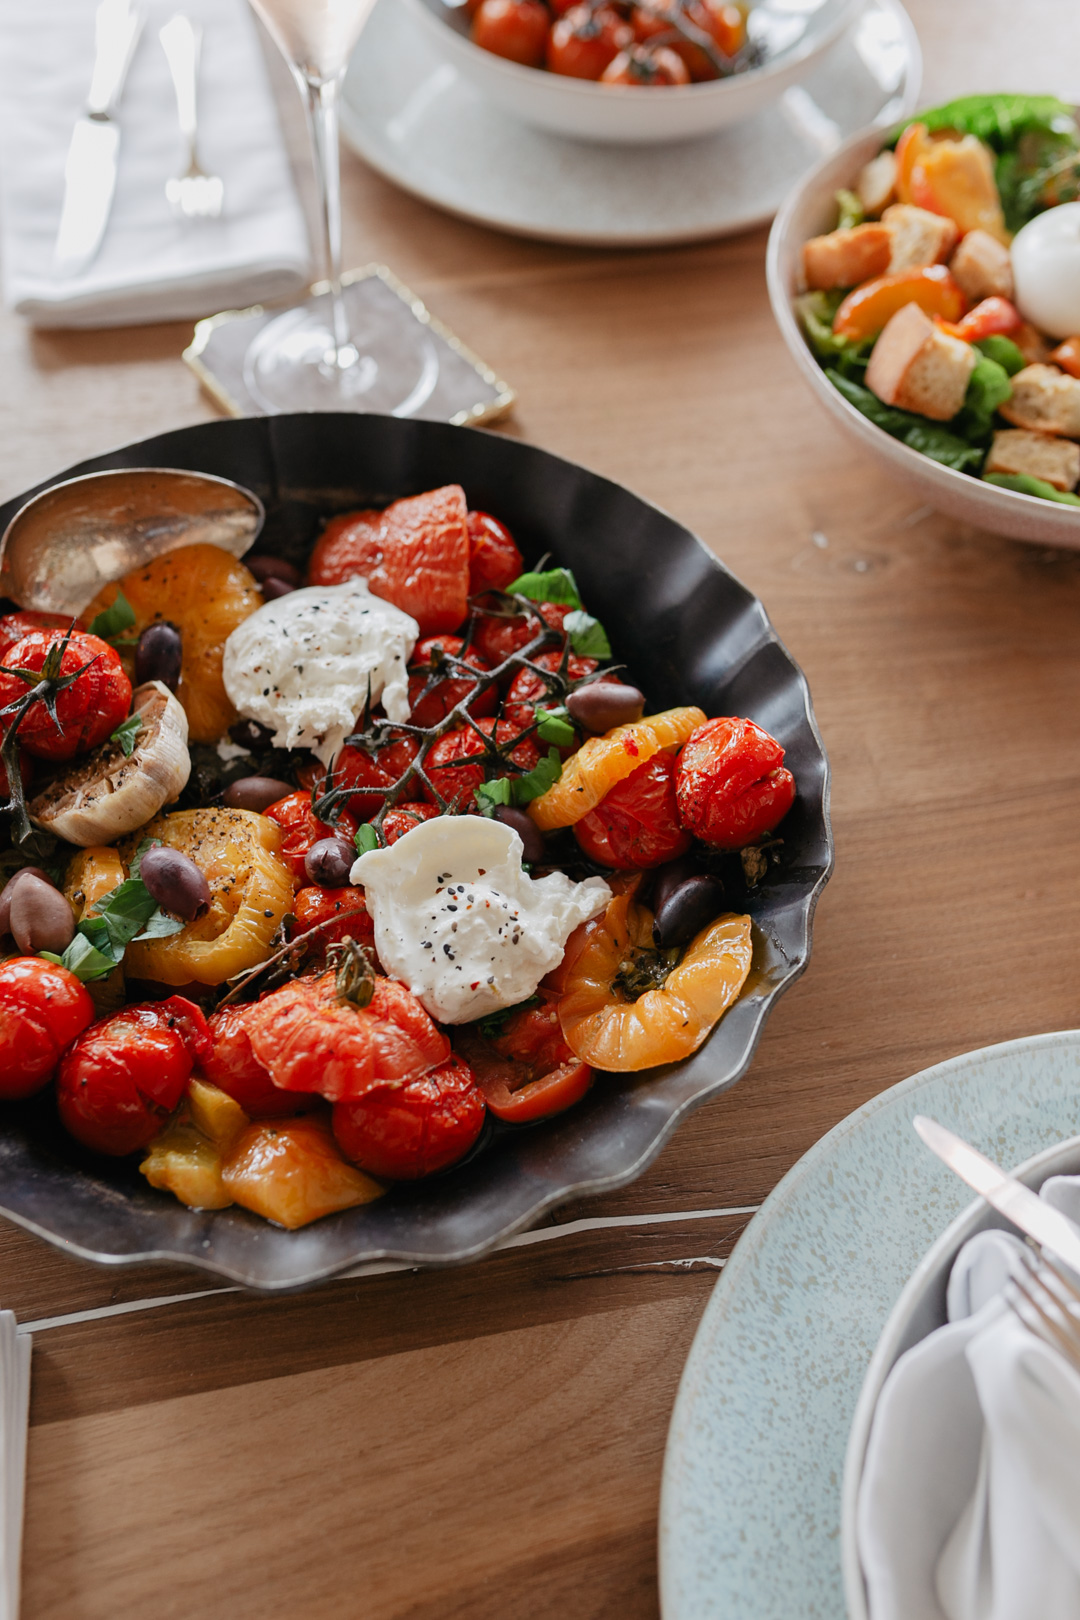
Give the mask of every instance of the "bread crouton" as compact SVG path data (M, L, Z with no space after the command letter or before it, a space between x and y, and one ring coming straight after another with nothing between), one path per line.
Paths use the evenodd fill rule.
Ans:
M868 163L861 171L854 188L867 216L879 217L888 206L896 200L897 161L894 150L886 149Z
M915 206L906 204L895 204L885 209L881 223L890 231L891 251L888 272L895 273L945 261L955 247L959 233L956 224L950 219Z
M1041 333L1029 322L1025 321L1015 330L1008 335L1029 365L1049 363L1053 358L1050 344L1045 341Z
M950 420L962 407L970 375L977 361L976 351L970 345L940 330L915 302L901 307L885 326L872 351L866 374L866 385L882 402L940 421Z
M989 296L1001 296L1012 301L1016 295L1009 248L983 229L973 229L962 238L949 263L951 272L970 302L974 304Z
M891 250L891 236L882 224L863 224L850 228L840 229L806 241L802 249L804 281L810 290L829 290L854 287L864 281L884 274L888 267Z
M1032 431L1059 435L1080 440L1080 381L1049 365L1032 363L1012 377L1012 396L999 407L1000 414L1016 426Z
M1063 492L1073 491L1080 478L1080 443L1043 433L1014 429L1009 429L996 432L984 468L984 473L998 473L1014 475L1028 475L1042 480Z

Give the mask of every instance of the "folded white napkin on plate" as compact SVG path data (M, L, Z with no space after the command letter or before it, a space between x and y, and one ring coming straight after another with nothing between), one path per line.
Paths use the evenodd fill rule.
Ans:
M31 1335L17 1333L15 1315L9 1311L0 1312L0 1487L0 1620L18 1620L30 1381Z
M948 1323L900 1358L883 1386L875 1413L859 1496L857 1533L871 1620L1076 1620L1080 1615L1080 1373L1022 1326L999 1295L1010 1272L1022 1266L1023 1243L1009 1234L990 1230L966 1243L953 1266L948 1289ZM1073 1218L1080 1210L1080 1177L1055 1177L1044 1186L1042 1196Z
M145 0L146 22L129 71L117 114L121 132L116 189L106 233L97 257L79 277L61 281L53 275L52 260L63 195L64 168L71 132L87 97L93 59L95 0L0 0L0 265L5 303L37 325L90 327L192 318L300 293L309 277L307 236L253 19L244 0ZM199 88L199 153L203 168L224 178L224 210L218 220L181 221L173 217L165 193L166 180L182 170L184 156L174 91L157 31L179 10L204 28Z

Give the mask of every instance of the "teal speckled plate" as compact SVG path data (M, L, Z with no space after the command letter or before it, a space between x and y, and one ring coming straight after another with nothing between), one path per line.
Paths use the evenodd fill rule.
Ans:
M844 1613L840 1543L841 1485L849 1427L870 1358L893 1303L924 1251L970 1202L971 1193L927 1152L911 1128L912 1115L923 1112L946 1124L1004 1165L1013 1166L1080 1130L1080 1030L1021 1039L951 1059L888 1090L845 1119L803 1157L773 1191L735 1249L703 1316L683 1374L669 1431L660 1509L660 1585L663 1620L838 1620Z

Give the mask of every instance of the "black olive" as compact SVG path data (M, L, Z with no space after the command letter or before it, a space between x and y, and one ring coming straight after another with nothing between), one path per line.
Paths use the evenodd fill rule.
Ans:
M264 600L268 602L279 598L294 591L296 587L287 581L279 578L271 578L262 583L261 590Z
M585 730L595 735L601 735L615 727L640 720L644 707L644 694L632 686L607 680L593 682L575 689L566 699L566 708L572 718Z
M295 588L301 584L301 576L299 570L285 559L263 554L243 558L244 564L261 585L272 579L284 581Z
M497 806L494 813L495 818L518 833L523 845L523 862L531 866L542 863L545 855L544 841L541 833L524 810L510 806Z
M139 637L135 653L134 672L136 685L156 680L175 691L180 681L182 658L182 640L179 628L167 621L156 621L145 629Z
M723 910L724 890L718 879L706 874L698 874L687 879L667 894L654 915L654 939L662 949L687 943Z
M274 731L251 719L242 719L229 726L229 738L238 746L251 750L264 750L271 747Z
M260 813L295 790L289 783L269 777L254 775L236 780L227 787L223 794L223 802L226 806Z
M24 871L16 875L22 879L17 885L9 903L8 928L20 950L27 955L45 951L60 955L72 941L76 926L73 911L66 897L44 878Z
M310 882L326 888L337 888L348 884L352 866L357 857L356 849L345 838L336 836L319 840L309 849L305 857L305 871Z
M208 911L211 901L211 893L205 875L190 857L178 850L162 845L151 848L142 856L140 875L153 899L166 910L187 921L196 920Z
M16 888L30 876L36 877L48 884L50 880L42 868L27 866L16 871L0 892L0 935L10 932L10 907Z

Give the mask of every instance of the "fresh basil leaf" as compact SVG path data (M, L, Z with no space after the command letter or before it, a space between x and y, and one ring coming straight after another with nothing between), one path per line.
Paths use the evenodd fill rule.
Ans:
M540 1004L541 998L536 994L519 1003L500 1009L477 1021L476 1028L485 1039L492 1040L502 1034L508 1022L513 1015L530 1007Z
M566 616L563 627L569 638L573 651L581 656L603 660L611 657L610 643L602 625L594 618L583 610L577 609Z
M368 822L358 827L354 837L354 842L357 852L361 855L379 847L378 836L374 827Z
M491 818L497 806L509 806L513 801L513 786L509 777L502 777L479 785L474 791L474 797L482 813Z
M942 464L960 471L978 472L985 457L984 449L972 446L946 428L917 415L885 405L870 390L844 377L834 368L827 368L825 374L845 399L870 420L894 437Z
M80 924L79 929L60 958L50 953L40 953L48 956L49 960L57 961L84 982L107 976L117 965L117 960L110 952L99 949L83 930L84 925Z
M182 919L172 916L159 907L149 918L143 931L134 936L133 943L152 939L168 937L182 931L186 924Z
M1001 366L1010 377L1026 367L1028 362L1016 344L1006 336L999 334L993 334L987 338L977 341L974 345L981 353Z
M110 942L119 960L127 944L139 935L158 909L158 905L140 877L129 878L95 902L95 917L88 921L105 928Z
M136 616L122 590L118 589L116 597L111 605L95 616L88 627L90 633L110 643L121 637L123 632L136 624Z
M543 741L563 747L569 747L575 742L577 734L565 708L560 706L552 709L537 706L535 713L537 724L537 734Z
M968 383L963 407L950 424L950 428L966 441L988 445L991 434L994 412L1011 396L1012 386L1008 372L995 360L980 352Z
M527 775L512 779L513 802L518 805L524 805L543 794L558 781L562 773L562 762L557 748L551 747L546 758L541 760Z
M865 222L865 211L861 201L855 193L846 189L839 189L836 194L838 213L837 229L849 229Z
M508 593L522 595L533 601L541 601L567 605L576 608L582 608L582 601L573 574L569 569L559 567L543 572L525 572L505 589Z
M130 758L134 750L136 737L142 726L141 718L137 715L132 715L122 723L111 735L109 741L119 744L125 757Z
M139 842L134 856L129 866L129 878L139 878L141 873L141 865L144 855L152 848L161 847L161 839L144 839Z
M1072 506L1080 506L1080 497L1071 493L1058 491L1053 485L1031 475L1019 474L988 473L983 475L983 481L1005 488Z

